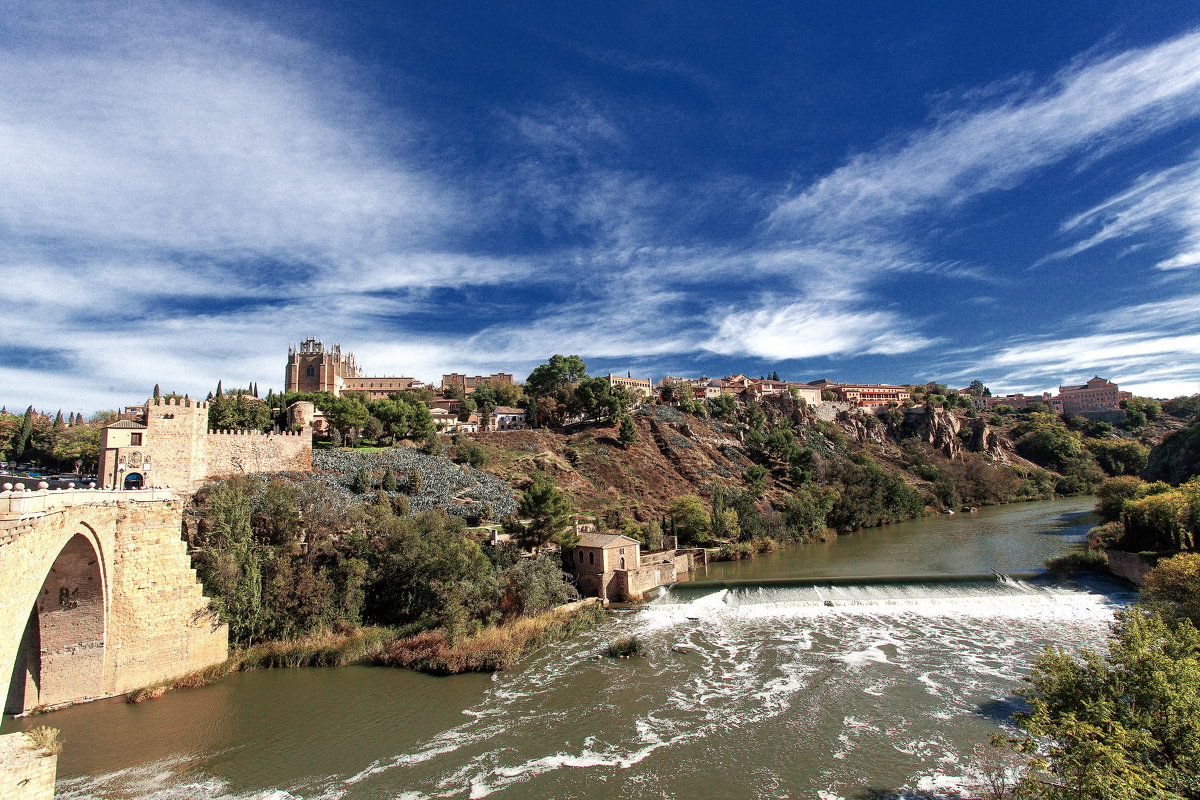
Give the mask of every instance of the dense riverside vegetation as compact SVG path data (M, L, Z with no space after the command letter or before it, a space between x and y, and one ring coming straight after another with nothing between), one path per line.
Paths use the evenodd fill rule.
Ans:
M1136 552L1157 563L1145 576L1139 604L1118 612L1105 652L1048 650L1037 660L1023 695L1031 709L1014 717L1020 734L998 744L1025 756L1016 773L992 772L996 798L1057 800L1193 800L1200 797L1200 633L1195 626L1200 622L1200 509L1200 476L1174 486L1162 481L1148 482L1131 475L1107 479L1097 492L1100 523L1089 532L1086 550L1056 560L1055 567L1103 568L1106 547Z
M1050 649L1039 658L1023 694L1031 709L1015 716L1020 732L1007 745L1032 757L1016 781L1000 788L997 798L1038 798L1042 800L1193 800L1200 797L1200 634L1189 619L1173 607L1133 607L1119 612L1105 654L1088 651L1076 655Z
M254 476L218 481L207 486L195 497L196 532L192 538L193 563L223 622L229 623L231 642L242 647L273 640L292 640L332 632L345 634L366 625L387 626L397 639L436 628L447 639L476 636L488 628L541 615L579 597L552 556L523 557L513 546L482 547L466 530L466 522L437 509L408 516L397 515L392 497L382 490L364 502L350 503L321 483Z

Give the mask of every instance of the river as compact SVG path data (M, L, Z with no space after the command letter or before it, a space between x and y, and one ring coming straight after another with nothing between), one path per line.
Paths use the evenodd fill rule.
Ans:
M712 565L708 578L682 585L646 607L616 613L600 628L536 653L510 673L437 678L391 669L362 667L254 672L136 706L110 700L64 710L43 718L4 721L5 731L39 723L59 726L67 743L59 763L59 797L264 800L402 798L588 798L857 798L954 789L965 775L971 748L997 731L1016 705L1013 695L1034 656L1047 645L1098 647L1114 609L1130 597L1110 583L1052 585L1016 579L972 581L884 580L878 576L1026 572L1082 537L1091 522L1091 498L1076 498L918 520L743 562ZM613 637L636 634L649 645L645 659L615 660L596 656ZM787 585L774 579L834 576L836 585Z

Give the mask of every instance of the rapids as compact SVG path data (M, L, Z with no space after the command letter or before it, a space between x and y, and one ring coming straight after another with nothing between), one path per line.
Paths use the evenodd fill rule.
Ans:
M755 581L735 576L678 585L646 607L616 613L600 628L536 653L512 673L439 678L368 667L252 673L138 706L98 702L39 719L62 728L68 745L60 763L60 798L224 798L246 800L417 798L816 798L827 800L952 791L968 773L971 748L999 730L1019 702L1013 696L1032 659L1046 646L1100 646L1114 609L1131 598L1121 587L1099 581L1062 585L1014 575L853 580L842 571L837 579ZM1038 521L1029 523L1031 505L1011 509L1026 525L1052 531L1059 548L1083 531L1063 535L1063 516L1084 510L1089 500L1044 504ZM615 636L638 635L649 647L645 659L613 660L598 654ZM915 563L913 573L937 572ZM6 730L28 723L7 721Z

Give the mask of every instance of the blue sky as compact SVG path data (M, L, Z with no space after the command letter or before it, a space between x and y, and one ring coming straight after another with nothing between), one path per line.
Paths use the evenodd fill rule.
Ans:
M582 354L593 373L720 375L732 372L876 382L983 380L997 392L1039 390L1099 374L1158 397L1200 391L1200 5L1193 3L602 3L537 3L59 2L0 0L0 335L0 404L88 410L141 400L153 385L203 396L217 381L280 388L287 345L311 334L353 349L369 372L437 379L443 371L526 372L554 352Z

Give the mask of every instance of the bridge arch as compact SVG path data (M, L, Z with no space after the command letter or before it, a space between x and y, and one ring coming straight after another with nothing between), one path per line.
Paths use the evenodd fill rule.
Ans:
M55 706L121 694L224 661L227 654L227 628L217 620L192 569L185 542L181 539L182 501L166 490L134 490L0 491L0 687L5 711L22 714L39 705Z
M9 682L4 711L18 714L35 706L51 706L80 698L99 697L105 693L105 652L111 596L102 543L88 523L80 522L47 548L41 568L30 571L18 607L29 609Z

